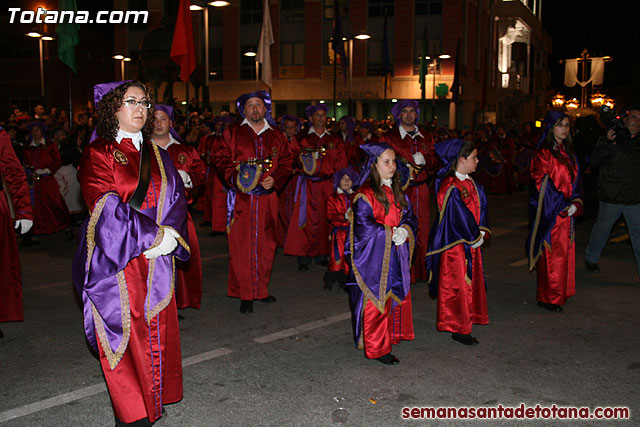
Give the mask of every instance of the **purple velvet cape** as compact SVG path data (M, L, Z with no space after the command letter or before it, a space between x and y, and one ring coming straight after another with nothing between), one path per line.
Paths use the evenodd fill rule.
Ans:
M159 164L162 177L161 191L156 207L137 211L121 199L120 195L114 192L105 193L97 202L88 220L82 225L79 235L80 242L73 261L73 279L76 290L83 300L85 333L89 343L97 351L96 332L99 336L112 370L116 367L127 347L130 333L130 309L124 270L130 261L142 255L144 251L161 243L166 227L172 228L180 234L179 244L170 255L150 259L145 302L145 317L148 322L162 311L170 302L174 295L175 269L175 257L184 261L189 259L190 251L187 239L187 203L182 180L179 176L168 153L151 143L152 154Z
M535 181L532 179L530 183L528 236L525 243L525 249L529 262L529 271L532 271L545 246L551 246L551 232L556 222L557 216L574 202L581 202L582 187L580 177L580 171L578 165L578 172L574 181L572 189L572 195L570 200L565 199L563 193L558 190L548 175L545 175L538 191ZM574 241L574 234L575 220L571 216L571 241Z
M447 250L459 244L464 246L468 278L472 278L472 265L471 246L479 241L481 237L480 229L489 232L488 206L486 196L482 186L476 185L474 180L480 204L480 220L478 224L473 214L467 207L463 201L459 190L453 183L447 190L438 217L434 222L430 230L428 250L425 258L426 268L429 272L429 295L434 298L438 295L440 258L441 254Z
M412 210L409 198L404 196L409 206L403 211L399 227L404 227L409 233L407 240L401 246L396 246L392 240L393 228L376 221L370 201L362 193L358 193L353 201L349 232L345 244L345 257L350 266L350 270L346 284L349 295L354 337L357 348L361 338L365 297L383 314L388 299L392 297L392 307L399 305L410 291L410 276L411 260L415 246L415 238L417 227L417 220Z

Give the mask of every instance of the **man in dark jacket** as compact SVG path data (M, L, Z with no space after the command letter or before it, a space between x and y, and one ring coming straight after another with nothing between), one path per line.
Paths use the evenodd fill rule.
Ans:
M598 187L599 209L596 222L593 227L589 242L585 254L586 266L590 272L599 272L598 262L609 237L610 231L620 215L624 215L632 245L638 270L640 274L640 115L640 106L636 106L627 109L627 114L623 121L624 126L630 133L625 136L617 135L613 130L609 130L606 136L599 139L594 150L591 160L592 167L599 169ZM635 284L640 284L640 275Z

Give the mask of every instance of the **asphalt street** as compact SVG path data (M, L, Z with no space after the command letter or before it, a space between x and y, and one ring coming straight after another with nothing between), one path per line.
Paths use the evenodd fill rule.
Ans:
M418 283L411 289L416 340L393 346L400 365L388 366L366 359L353 345L346 293L336 287L332 291L323 290L323 268L313 265L308 272L297 272L295 258L277 253L269 291L278 299L275 304L254 303L254 314L240 314L238 300L226 297L227 257L225 236L209 237L207 228L198 227L203 262L204 282L202 309L183 309L180 323L184 372L184 399L166 407L167 413L155 426L312 426L481 425L485 426L576 425L640 425L640 309L640 288L634 283L638 275L628 239L609 243L601 260L601 274L590 274L583 265L584 250L594 220L582 221L576 228L576 296L570 299L563 313L548 312L535 305L535 272L530 274L524 260L527 213L525 193L489 197L493 239L483 253L488 286L489 325L473 327L480 344L469 348L451 340L450 334L435 330L436 303L427 296L426 283ZM61 235L42 236L40 245L19 249L23 271L25 322L0 324L5 336L0 342L0 426L114 426L112 411L97 358L85 342L80 305L71 284L71 259L76 247ZM404 420L402 408L479 407L519 407L544 407L627 407L631 418L617 422L592 418L585 420ZM622 235L625 229L617 226L612 237Z

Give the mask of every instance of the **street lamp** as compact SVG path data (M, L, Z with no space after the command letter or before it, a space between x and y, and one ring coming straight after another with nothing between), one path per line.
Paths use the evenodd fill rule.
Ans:
M564 95L560 94L556 94L552 99L551 101L553 108L560 109L562 108L565 103L565 99Z
M224 7L230 5L230 1L221 0L217 0L208 2L209 3L192 1L190 6L190 10L195 11L203 10L204 12L203 16L204 22L204 33L205 49L204 62L205 68L204 72L205 76L204 80L203 99L204 103L208 106L209 96L208 98L209 86L209 79L210 75L209 66L209 27L208 6L219 7Z
M258 90L259 86L259 81L258 77L259 73L259 63L256 58L255 63L255 72L256 90ZM254 51L250 50L246 51L243 55L247 57L256 57L257 55L258 54Z
M353 116L352 111L352 91L353 71L353 39L362 40L367 40L371 38L370 34L363 32L359 32L361 33L356 34L348 39L348 44L349 70L349 85L348 89L349 93L348 100L348 112L350 116Z
M131 58L125 56L120 54L116 54L112 58L120 61L121 67L121 81L125 80L125 62L130 62Z
M433 59L432 64L431 62L430 66L433 70L432 77L432 123L436 117L435 111L436 89L436 82L435 84L438 61L438 59L442 60L445 59L449 59L452 57L448 54L442 54L435 58L431 58L430 56L426 56L426 59Z
M54 37L44 34L37 32L33 31L25 34L29 37L38 38L39 52L40 76L41 92L41 96L43 99L45 95L44 78L44 69L43 46L43 41L49 41L54 40Z

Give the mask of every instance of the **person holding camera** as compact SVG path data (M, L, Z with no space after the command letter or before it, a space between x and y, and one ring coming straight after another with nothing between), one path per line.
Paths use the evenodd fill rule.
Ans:
M597 142L590 161L592 167L599 169L598 188L599 208L597 218L592 230L585 254L585 261L587 269L591 272L596 273L600 271L598 263L602 252L607 243L611 229L621 215L625 218L639 274L636 285L640 285L640 185L640 143L638 135L640 131L640 104L626 109L622 116L607 133L605 137L601 137Z

